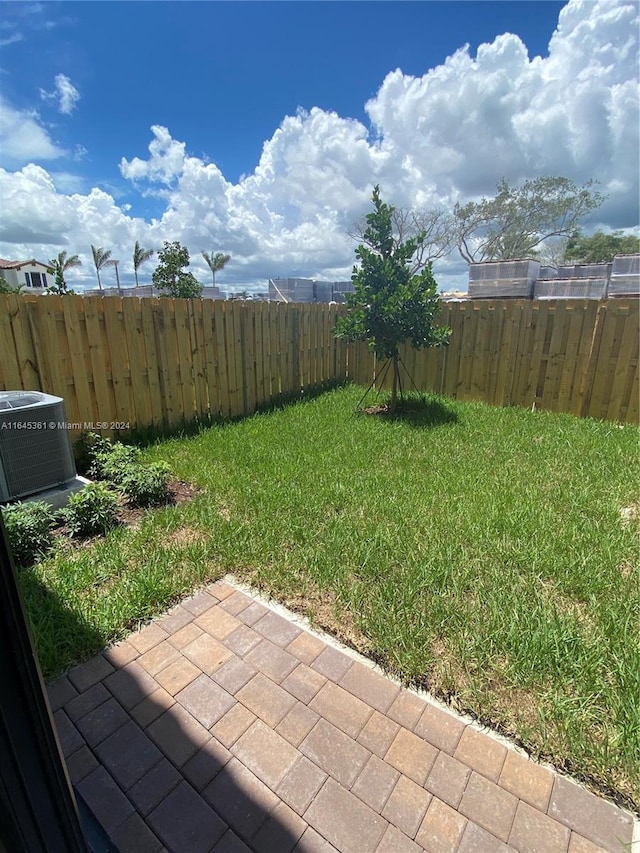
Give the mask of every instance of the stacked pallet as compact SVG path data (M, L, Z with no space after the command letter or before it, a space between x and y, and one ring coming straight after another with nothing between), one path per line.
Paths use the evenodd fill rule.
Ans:
M613 261L609 284L608 296L617 297L640 296L640 254L633 255L615 256Z
M354 292L355 287L352 281L347 280L345 281L339 281L333 282L332 293L332 300L342 305L345 301L345 294Z
M491 298L495 299L512 298L532 299L534 284L539 276L541 266L539 261L528 259L516 259L507 261L476 263L470 264L468 298Z
M547 280L550 279L554 279L558 277L558 268L555 266L544 265L546 266L541 266L539 277L541 279Z
M313 286L313 296L315 302L328 302L332 301L333 293L333 286L332 282L326 281L314 281Z
M575 277L571 278L539 279L534 285L533 298L538 299L576 298L583 299L605 299L607 291L607 278L583 278Z
M550 278L565 279L582 279L603 278L607 281L612 271L612 263L596 263L594 264L576 264L562 265L558 267L557 275ZM541 275L540 278L546 278Z
M312 303L314 300L314 283L312 279L290 278L285 278L281 279L269 279L269 298L275 301Z

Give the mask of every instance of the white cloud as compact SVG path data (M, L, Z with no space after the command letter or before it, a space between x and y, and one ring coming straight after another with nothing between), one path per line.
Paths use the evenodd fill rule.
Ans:
M170 184L183 170L185 158L185 144L172 139L168 129L158 125L151 128L154 138L148 147L151 157L146 161L136 157L129 161L122 157L120 164L120 171L125 178L134 182L145 181L160 181L165 184Z
M59 96L60 105L59 108L61 113L68 115L72 112L81 96L77 89L74 87L69 78L62 74L58 74L55 78L56 90Z
M82 176L69 172L64 171L56 172L53 171L49 173L56 190L60 193L70 194L71 193L81 193L86 187L86 181Z
M106 192L94 189L88 195L72 194L73 180L57 173L54 179L38 166L27 166L18 173L0 173L0 197L11 198L11 223L0 237L0 254L7 255L11 236L15 252L32 255L39 241L45 255L61 244L81 254L93 243L112 249L126 275L134 241L158 249L164 240L179 240L189 247L195 272L205 281L209 278L200 250L229 252L233 259L219 278L221 285L264 284L270 275L342 278L350 276L355 245L346 232L351 222L368 210L372 184L380 183L383 197L396 205L451 208L454 202L492 193L501 177L513 183L547 174L567 176L579 184L593 177L610 197L596 215L598 223L614 228L638 226L638 152L639 148L638 21L637 6L624 0L572 0L562 11L546 57L529 58L526 46L517 35L506 33L479 47L474 58L467 45L419 78L397 70L389 73L365 108L372 126L317 108L286 117L265 144L257 168L233 185L213 162L188 154L188 143L174 139L168 128L154 124L147 157L121 158L120 173L139 193L162 198L163 214L148 223L135 219ZM435 265L438 280L447 287L464 276L466 268L455 254Z
M21 42L24 38L22 33L16 32L4 37L0 37L0 47L5 47L15 43Z
M67 76L60 73L55 76L54 81L55 87L54 91L50 92L40 89L40 95L41 99L46 101L50 100L57 101L58 109L61 114L68 115L72 113L81 97L78 91Z
M15 173L0 169L0 196L3 200L3 209L12 213L0 220L0 244L5 257L14 258L34 257L45 262L64 246L79 255L84 265L72 275L75 280L92 280L91 244L114 249L114 257L126 258L131 255L135 239L146 230L142 221L126 215L109 194L95 187L87 194L73 193L76 176L60 174L53 176L40 166L29 164Z
M0 97L0 150L4 161L16 166L35 160L52 160L64 156L65 151L55 144L41 124L36 111L15 109L5 99Z

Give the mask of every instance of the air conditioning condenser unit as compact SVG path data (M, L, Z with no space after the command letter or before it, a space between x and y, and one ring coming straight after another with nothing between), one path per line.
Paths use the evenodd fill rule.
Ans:
M0 503L52 489L67 483L76 477L75 463L66 418L63 398L34 391L0 391Z

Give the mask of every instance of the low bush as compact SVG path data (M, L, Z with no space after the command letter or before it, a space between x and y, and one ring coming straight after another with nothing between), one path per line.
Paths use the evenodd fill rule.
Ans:
M90 483L70 498L65 513L65 517L68 529L72 536L83 537L106 533L110 529L117 525L118 503L117 499L113 492L103 483Z
M107 481L120 488L130 474L133 468L137 466L140 460L141 452L137 447L124 445L118 442L96 453L89 471L90 477Z
M144 466L137 466L130 470L121 482L120 487L126 496L130 506L137 507L144 507L157 506L168 502L170 495L168 486L170 475L170 468L165 463L157 463Z
M2 513L10 548L12 552L16 566L23 568L31 567L38 557L42 556L51 548L53 541L53 528L58 520L58 516L47 503L40 501L10 504L2 509Z
M112 446L112 442L108 439L103 437L99 434L91 432L82 432L79 438L75 443L73 448L77 471L81 474L87 474L90 470L95 461L98 454L104 452L108 452Z

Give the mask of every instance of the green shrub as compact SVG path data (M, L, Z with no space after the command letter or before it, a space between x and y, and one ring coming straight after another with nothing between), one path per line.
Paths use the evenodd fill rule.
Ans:
M99 434L91 432L82 432L80 436L73 447L77 471L81 474L88 473L95 461L96 457L99 453L108 452L112 446L112 442L108 439L103 437Z
M118 442L105 449L98 452L95 456L89 472L90 477L107 481L120 488L124 481L131 472L132 468L137 467L142 452L136 447L124 445Z
M129 471L120 485L127 498L129 505L136 507L148 507L167 503L170 497L168 485L171 470L163 463L155 463L144 466L137 466Z
M117 525L118 502L116 497L104 483L91 483L70 497L65 514L67 525L71 535L80 537L103 534Z
M52 529L57 522L57 515L46 502L39 501L12 504L2 508L2 514L8 538L9 546L12 552L16 566L23 568L29 567L49 550L53 541Z

